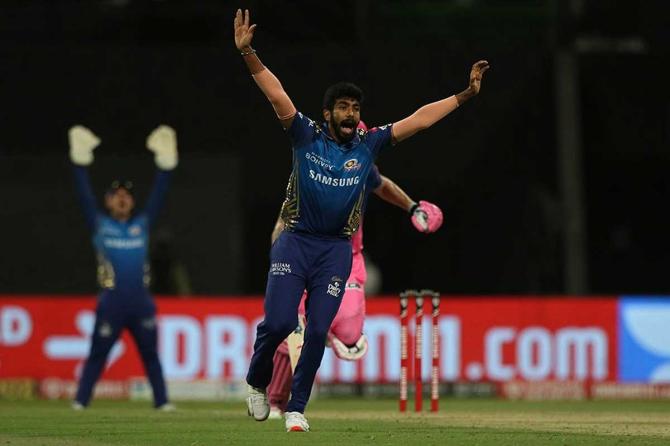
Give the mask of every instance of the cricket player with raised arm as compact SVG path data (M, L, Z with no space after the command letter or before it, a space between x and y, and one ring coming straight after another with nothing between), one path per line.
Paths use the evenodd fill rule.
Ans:
M367 351L367 340L363 332L363 328L366 311L365 296L365 286L367 275L363 253L363 219L352 237L352 269L346 284L341 304L327 335L327 343L339 359L347 361L356 361L362 359ZM274 356L272 380L267 389L271 410L269 418L278 419L282 417L288 402L292 380L292 370L302 347L301 336L304 332L304 303L306 296L304 293L299 309L301 325L278 348ZM409 212L414 227L420 232L431 233L438 230L443 220L442 212L436 205L422 200L418 203L412 200L403 189L387 177L380 175L375 165L368 178L367 189L385 201ZM272 234L272 243L276 240L285 227L283 221L279 217ZM361 120L359 126L367 130Z
M157 170L153 187L144 209L134 214L135 201L131 181L114 181L105 194L104 201L108 214L98 208L90 183L87 168L93 161L93 151L102 141L86 127L78 125L69 129L70 156L73 166L76 188L87 225L90 230L98 264L97 268L100 291L97 302L95 323L91 341L90 352L83 368L77 393L72 405L74 409L81 410L89 405L94 387L104 368L109 352L125 327L129 330L137 346L148 378L153 390L154 408L161 410L173 410L174 406L169 403L165 383L157 350L156 306L149 291L150 277L148 258L149 232L158 215L163 203L172 171L178 164L177 142L174 130L164 125L158 127L147 138L146 147L153 152Z
M259 421L267 420L270 410L266 389L272 378L273 359L276 349L297 326L299 305L303 291L307 290L306 315L308 328L305 332L303 348L293 377L291 396L286 408L285 423L287 431L309 431L309 426L304 414L316 373L321 362L329 328L339 308L346 279L350 276L352 258L350 237L358 230L366 191L367 178L379 153L437 122L479 92L482 76L489 66L486 61L479 61L471 68L469 86L460 93L422 107L405 119L364 132L356 131L363 97L360 89L351 83L340 83L326 90L323 106L323 123L319 124L298 111L274 74L262 64L251 44L256 25L251 25L249 11L238 10L234 20L235 43L256 83L270 102L293 147L293 167L281 213L285 228L272 247L264 305L265 319L258 325L254 350L246 379L249 386L247 402L248 413Z

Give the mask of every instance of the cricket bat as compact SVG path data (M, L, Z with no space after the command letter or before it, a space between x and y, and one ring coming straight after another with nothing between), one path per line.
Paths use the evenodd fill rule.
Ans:
M300 356L302 349L304 341L304 330L305 328L303 318L299 318L299 323L295 330L288 336L286 340L288 345L289 356L292 372L294 372Z

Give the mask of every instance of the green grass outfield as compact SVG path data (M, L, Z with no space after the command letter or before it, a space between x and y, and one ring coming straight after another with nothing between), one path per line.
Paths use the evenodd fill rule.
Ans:
M306 414L313 430L309 433L285 433L282 421L270 420L260 423L247 416L244 403L179 403L177 411L169 413L156 412L145 402L94 401L90 409L78 412L71 410L65 401L0 401L0 446L39 445L183 445L191 446L226 445L272 446L279 445L336 445L340 446L373 445L534 445L670 445L670 402L513 402L493 400L466 400L442 399L439 414L398 414L396 400L322 399L311 403Z

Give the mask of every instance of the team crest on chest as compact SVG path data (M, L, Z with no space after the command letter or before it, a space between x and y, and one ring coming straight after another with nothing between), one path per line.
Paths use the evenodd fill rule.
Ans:
M129 229L129 234L132 236L136 236L140 235L141 231L141 227L138 225L132 225Z
M345 171L350 171L359 169L361 166L357 159L353 158L346 161L343 166Z

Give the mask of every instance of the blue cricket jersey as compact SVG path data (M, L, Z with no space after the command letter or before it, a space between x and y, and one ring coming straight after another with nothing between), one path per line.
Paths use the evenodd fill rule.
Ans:
M138 291L145 292L150 285L150 271L148 259L149 231L158 214L166 193L171 173L166 171L158 170L150 196L144 209L124 222L117 221L98 209L90 184L86 168L74 165L75 183L88 228L92 231L92 239L96 254L98 265L97 270L98 282L101 289L135 296Z
M373 164L367 179L366 186L366 191L368 195L372 192L382 184L382 180L381 175L377 166Z
M368 131L357 129L353 139L347 143L339 144L328 134L327 125L321 125L298 112L287 132L293 147L293 167L281 213L282 219L288 231L303 232L330 237L350 238L359 226L367 192L367 181L377 155L392 143L391 124L373 128Z

